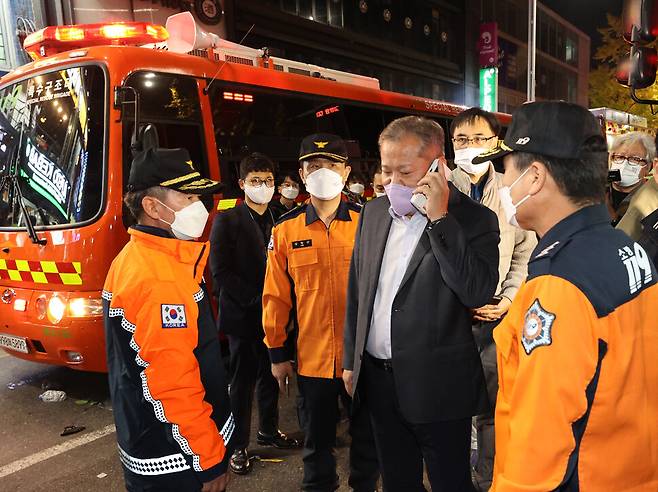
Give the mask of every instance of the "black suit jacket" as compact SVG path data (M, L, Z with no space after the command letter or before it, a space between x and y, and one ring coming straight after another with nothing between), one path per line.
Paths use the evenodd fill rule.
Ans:
M392 305L391 324L392 365L397 397L403 417L411 423L427 423L462 418L483 413L489 408L479 355L472 335L470 310L488 303L494 294L498 279L498 251L499 233L497 217L493 212L464 195L450 183L449 212L445 219L422 234ZM354 372L355 401L359 398L359 373L370 327L383 256L392 220L388 198L383 197L368 202L362 211L350 268L344 342L344 368Z
M267 246L259 227L250 215L247 205L243 203L232 209L215 216L210 236L211 247L210 258L210 266L213 282L213 294L219 299L218 316L218 328L226 334L247 337L263 337L262 320L262 295L266 265ZM270 208L275 221L278 219L278 213Z

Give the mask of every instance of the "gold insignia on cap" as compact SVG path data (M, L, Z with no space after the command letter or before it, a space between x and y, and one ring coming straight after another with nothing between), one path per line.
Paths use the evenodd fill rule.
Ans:
M504 149L502 150L512 151L514 150L507 145L506 145L504 141L500 143L500 148Z
M185 162L186 164L190 166L190 167L193 171L195 170L192 160L189 160Z
M329 142L327 141L323 142L319 141L314 142L314 143L318 149L324 149Z

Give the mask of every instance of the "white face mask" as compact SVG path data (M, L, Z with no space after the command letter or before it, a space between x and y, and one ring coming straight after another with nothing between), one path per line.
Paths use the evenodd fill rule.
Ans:
M340 174L325 168L322 168L310 173L306 179L306 187L308 192L313 196L321 200L331 200L337 197L342 191L344 186L343 179Z
M384 192L375 192L375 195L377 198L385 196L387 194Z
M640 166L635 166L630 164L626 158L622 164L613 164L612 167L613 170L620 170L621 180L617 183L622 187L629 187L634 185L638 183L640 179L639 177L642 167Z
M257 187L245 184L244 190L246 195L248 196L250 200L257 204L266 204L270 202L273 196L274 192L274 187L268 187L267 185L263 184Z
M516 217L516 213L519 206L529 199L533 195L527 195L516 204L514 204L511 195L511 188L518 183L521 179L531 168L527 168L509 187L505 186L499 189L499 198L508 222L515 227L520 227Z
M287 185L282 187L281 194L284 198L291 200L292 200L296 199L299 194L299 189L295 187Z
M353 193L358 195L362 195L363 194L365 190L365 186L363 184L357 183L353 183L349 185L348 189Z
M486 172L489 168L491 161L487 161L480 164L472 164L472 160L479 155L490 150L488 148L470 147L462 149L456 149L454 163L465 172L471 175L480 175Z
M174 213L175 218L173 222L169 223L160 218L160 220L170 225L173 235L180 240L192 240L201 237L205 228L209 215L204 205L201 201L197 201L176 212L161 201L159 202Z

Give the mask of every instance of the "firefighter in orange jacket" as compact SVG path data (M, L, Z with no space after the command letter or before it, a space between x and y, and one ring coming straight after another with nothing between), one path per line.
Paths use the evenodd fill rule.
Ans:
M106 345L110 388L119 449L127 490L191 491L218 492L226 490L230 440L234 428L216 328L203 281L203 273L209 252L208 244L192 241L202 235L209 214L198 196L218 191L219 183L203 178L195 169L187 151L182 149L148 149L133 160L125 203L139 223L129 230L130 240L112 263L103 290Z
M291 355L286 348L286 328L292 319L298 324L297 357L298 411L301 425L305 433L303 490L323 491L338 488L334 452L335 447L338 399L344 392L342 378L343 327L349 266L357 228L360 206L342 200L342 191L350 171L346 146L340 137L328 134L315 134L304 139L300 149L301 177L311 197L310 201L283 216L273 230L268 250L268 260L263 295L263 326L272 364L272 371L283 391L292 375ZM376 467L370 489L374 491L377 474Z
M583 107L563 102L542 102L523 105L515 114L502 146L477 158L482 161L504 156L505 173L500 196L510 221L535 232L542 238L531 257L527 281L522 285L505 320L494 332L498 355L499 387L496 411L496 452L492 492L601 491L657 492L658 488L658 335L656 316L658 301L657 272L643 249L622 232L612 229L604 202L607 171L607 148L596 119Z

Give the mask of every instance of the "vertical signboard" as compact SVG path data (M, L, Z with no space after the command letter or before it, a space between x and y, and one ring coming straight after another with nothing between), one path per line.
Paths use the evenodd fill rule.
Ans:
M498 95L497 91L498 83L498 68L480 68L480 105L481 109L492 112L497 111L498 103Z
M493 22L488 23L484 23L480 25L480 35L478 44L479 58L479 65L481 68L486 67L496 67L498 64L498 46L497 23Z

